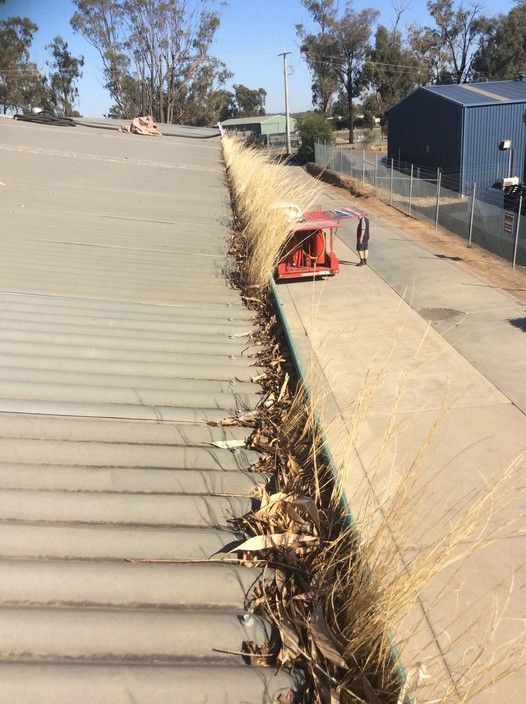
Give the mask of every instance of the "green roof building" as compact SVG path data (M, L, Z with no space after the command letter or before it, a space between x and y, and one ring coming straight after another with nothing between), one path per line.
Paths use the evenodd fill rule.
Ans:
M221 127L226 131L240 133L247 137L251 136L260 137L258 136L286 134L286 117L282 115L262 115L264 116L234 118L226 120L220 123ZM289 121L289 128L291 133L296 131L296 120L290 116Z

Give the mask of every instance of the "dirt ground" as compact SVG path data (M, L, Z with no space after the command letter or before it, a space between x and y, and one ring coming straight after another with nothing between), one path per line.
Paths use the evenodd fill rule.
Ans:
M384 219L415 239L433 247L435 251L458 262L459 266L464 266L490 284L507 292L526 303L526 267L518 266L513 269L510 263L476 246L468 247L466 241L457 235L435 228L431 225L416 219L383 202L372 194L365 192L350 194L349 189L332 185L331 187L342 196L367 212Z

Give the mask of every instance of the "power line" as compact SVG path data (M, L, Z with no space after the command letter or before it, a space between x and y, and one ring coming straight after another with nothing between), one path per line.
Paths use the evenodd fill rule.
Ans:
M384 62L377 62L364 59L362 63L375 67L381 67L395 69L400 69L407 72L430 71L436 71L438 68L441 76L457 76L457 72L452 72L440 70L439 66L434 66L424 63L420 65L413 65L399 64ZM311 52L302 52L303 56L323 59L330 61L339 60L344 62L345 58ZM498 80L513 80L519 71L499 78ZM476 75L489 78L490 73L481 71L476 71Z

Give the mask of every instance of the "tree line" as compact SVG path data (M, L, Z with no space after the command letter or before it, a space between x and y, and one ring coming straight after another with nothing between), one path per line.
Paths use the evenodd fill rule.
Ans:
M71 116L79 115L74 107L78 94L76 82L81 75L81 71L84 61L83 57L73 57L69 51L67 43L58 34L46 48L50 57L47 62L48 74L43 73L30 58L30 47L34 34L39 28L28 18L14 17L0 22L0 105L3 113L37 107L44 109L56 110L64 115Z
M358 100L367 116L377 116L385 123L387 110L421 85L509 79L526 70L526 0L519 0L508 14L486 17L478 0L454 4L453 0L428 0L429 26L402 25L407 6L395 6L395 19L390 29L381 23L378 11L371 9L355 10L352 3L339 0L300 0L312 19L313 32L302 25L295 26L301 53L312 75L312 105L323 118L337 116L347 120L351 142ZM75 10L70 25L101 55L105 84L112 100L107 116L126 119L150 113L159 122L205 126L227 118L265 114L266 91L235 84L230 91L225 86L234 77L225 64L210 53L221 18L221 4L213 0L74 0ZM38 28L29 18L13 17L0 22L0 105L4 112L27 109L36 105L53 109L67 116L74 116L78 94L77 83L82 76L83 56L74 57L62 37L56 36L48 46L47 74L40 71L30 58L31 41Z
M265 114L266 91L262 88L252 89L237 83L229 91L224 86L233 76L224 63L213 57L209 51L220 22L220 12L212 0L74 0L76 11L70 21L72 28L97 50L102 62L105 85L113 102L106 116L117 118L132 118L138 115L152 115L159 122L205 126L228 118ZM77 82L82 76L83 56L74 57L65 41L58 35L47 48L51 55L46 76L30 59L30 47L38 26L27 17L12 17L0 22L0 106L4 113L27 110L35 106L56 111L67 116L77 116L75 105L78 98Z
M315 24L316 31L308 33L302 25L295 27L301 42L301 50L312 76L313 105L320 114L326 117L340 115L347 119L351 143L357 103L359 99L366 117L379 116L382 124L386 123L388 110L419 86L513 79L526 70L526 0L518 1L509 13L490 17L483 14L482 4L476 0L454 4L452 0L427 0L430 26L408 25L401 29L402 19L407 6L395 6L395 20L391 29L379 23L379 13L371 9L355 11L350 1L343 5L337 0L301 0Z

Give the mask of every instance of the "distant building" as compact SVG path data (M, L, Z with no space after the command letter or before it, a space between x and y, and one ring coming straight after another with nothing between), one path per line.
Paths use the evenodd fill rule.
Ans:
M413 164L417 168L432 170L440 169L444 177L443 183L464 193L476 183L478 188L503 188L526 182L525 163L526 141L526 76L522 75L518 80L420 87L388 112L388 157L401 165Z
M262 138L261 141L266 141L266 138L286 134L286 117L282 115L262 115L264 116L235 118L229 119L221 122L221 127L226 131L231 132L235 132L246 138ZM289 121L289 128L291 133L295 132L296 128L296 120L290 116Z

